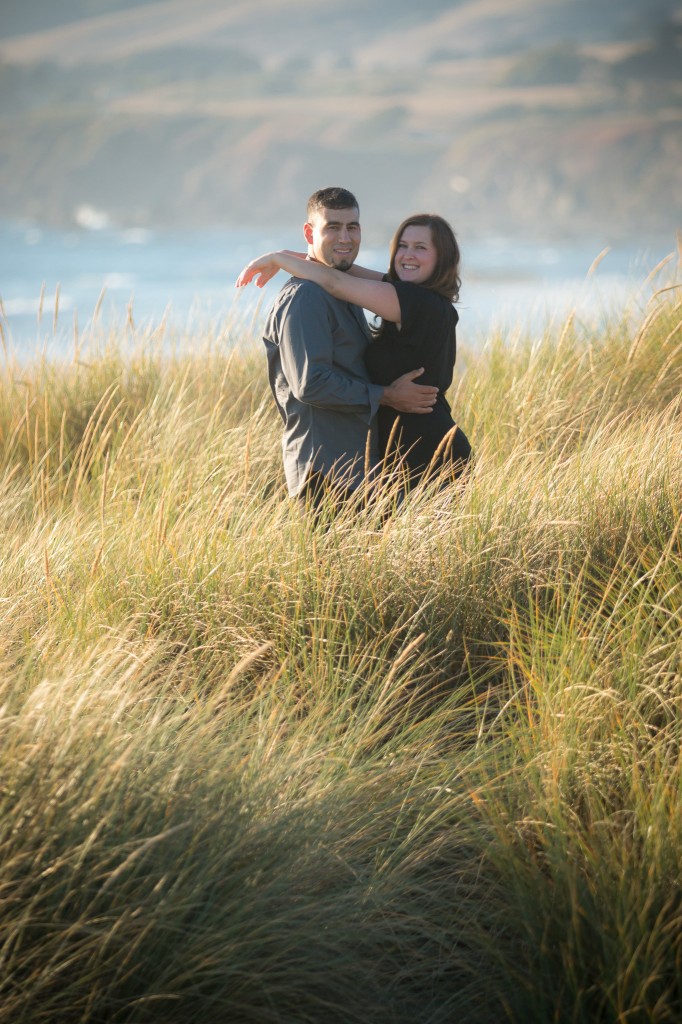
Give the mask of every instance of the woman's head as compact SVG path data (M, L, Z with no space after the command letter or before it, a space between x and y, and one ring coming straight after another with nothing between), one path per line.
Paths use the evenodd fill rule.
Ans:
M459 298L460 279L459 275L460 251L452 228L442 217L432 214L418 214L409 217L399 226L391 242L390 253L389 278L393 280L413 281L441 294L454 302Z

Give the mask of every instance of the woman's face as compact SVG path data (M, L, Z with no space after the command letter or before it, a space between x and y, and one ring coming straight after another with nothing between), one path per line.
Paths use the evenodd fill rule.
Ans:
M409 225L404 230L399 240L394 263L396 274L399 280L422 284L430 278L434 271L437 261L437 252L433 241L430 227L423 225Z

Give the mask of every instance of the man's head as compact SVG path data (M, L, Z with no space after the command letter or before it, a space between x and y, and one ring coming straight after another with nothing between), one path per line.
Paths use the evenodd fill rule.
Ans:
M361 238L358 203L352 193L340 187L330 187L316 191L309 199L307 209L307 220L304 226L304 236L308 245L308 256L335 269L348 270L358 255Z

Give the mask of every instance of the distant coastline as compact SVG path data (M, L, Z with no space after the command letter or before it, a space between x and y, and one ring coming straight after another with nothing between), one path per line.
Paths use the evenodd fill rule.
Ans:
M262 250L297 245L297 225L265 232L256 228L183 232L111 228L61 230L32 222L0 221L0 288L8 337L17 349L27 354L46 345L56 351L70 346L75 316L82 330L99 304L99 319L118 325L125 323L130 306L137 321L157 325L164 319L180 331L222 322L231 314L266 309L284 278L277 278L262 292L236 293L233 282L244 263ZM472 238L460 232L463 260L460 336L475 345L497 328L524 325L530 329L549 319L565 316L574 308L586 319L601 315L604 306L627 303L644 282L648 273L674 249L674 236L607 248L604 238L552 245L499 236ZM389 235L381 245L363 245L359 262L383 270ZM57 327L54 331L54 304L59 286ZM601 262L589 279L588 270L602 252Z

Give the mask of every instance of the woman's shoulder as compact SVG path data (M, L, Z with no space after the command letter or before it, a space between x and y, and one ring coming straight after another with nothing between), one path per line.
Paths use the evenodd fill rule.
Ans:
M441 293L421 284L407 281L393 280L391 282L399 293L412 298L416 301L420 301L443 307L450 307L454 308L451 300Z
M422 316L433 315L455 323L459 320L458 313L451 300L442 294L420 284L398 280L391 282L396 288L403 313Z

